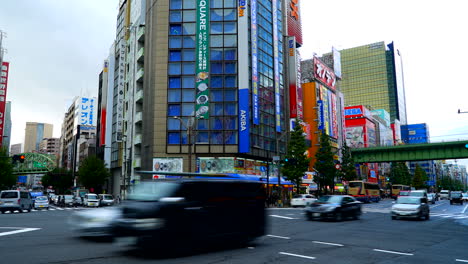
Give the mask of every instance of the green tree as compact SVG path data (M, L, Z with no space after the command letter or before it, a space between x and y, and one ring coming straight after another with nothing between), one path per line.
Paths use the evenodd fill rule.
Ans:
M308 171L310 160L306 155L307 147L302 128L299 124L299 120L296 119L296 125L291 133L290 139L288 143L288 149L284 161L282 161L282 166L281 171L285 178L295 184L298 192L303 177L306 171Z
M416 188L416 189L420 189L427 188L426 182L427 180L427 175L425 171L418 165L420 164L416 164L415 171L412 183L412 186Z
M392 184L396 184L411 185L412 181L408 168L404 162L393 162L391 163L390 176L390 181Z
M102 187L105 182L110 176L110 172L106 167L104 161L98 158L94 154L84 159L79 168L78 173L78 181L88 189L93 188L98 189Z
M73 179L71 171L68 170L64 168L55 168L53 171L48 173L42 177L42 185L46 187L51 186L53 187L57 194L60 194L64 193L68 190L73 186Z
M318 173L318 177L314 177L314 180L318 185L320 193L321 193L323 189L326 195L328 191L327 185L328 187L329 185L332 191L334 187L334 180L337 174L337 171L335 167L335 163L333 157L334 155L330 143L329 137L323 131L320 136L320 146L318 151L316 154L316 159L315 168Z
M350 148L346 145L346 141L342 149L342 157L341 170L339 173L342 179L346 181L350 181L358 179L357 178L357 176L355 164L353 157L352 157Z
M5 148L1 148L0 151L0 190L5 189L9 189L16 184L16 177L13 173L13 169L12 160L9 156L8 150Z

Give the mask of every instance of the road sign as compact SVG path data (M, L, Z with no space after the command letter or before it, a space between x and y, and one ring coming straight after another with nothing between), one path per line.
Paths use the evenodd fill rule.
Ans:
M435 186L435 181L431 180L433 181L426 181L426 185L431 186Z

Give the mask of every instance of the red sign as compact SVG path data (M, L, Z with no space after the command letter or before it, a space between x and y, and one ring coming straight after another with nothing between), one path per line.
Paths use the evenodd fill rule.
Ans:
M314 65L314 78L321 82L330 89L335 90L336 81L336 77L333 70L330 69L327 65L322 62L317 58L314 57L313 61Z
M299 0L289 0L288 11L288 35L291 36L295 36L296 38L296 43L300 46L302 46L303 42L302 37L302 32L300 14L300 5Z
M3 143L4 123L5 116L6 98L7 92L7 88L9 69L9 63L7 62L3 62L1 66L0 79L0 147Z
M370 111L364 106L362 105L358 105L356 106L351 106L345 107L345 117L346 119L355 118L360 118L365 117L369 118L371 115Z

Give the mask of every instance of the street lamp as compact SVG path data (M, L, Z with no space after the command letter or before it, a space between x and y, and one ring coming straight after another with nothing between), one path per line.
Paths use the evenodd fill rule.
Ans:
M182 126L187 130L188 144L188 172L192 172L192 146L194 143L192 138L194 134L194 127L196 122L195 121L199 119L203 119L203 116L191 117L186 123L181 117L177 116L173 116L173 118L179 120Z

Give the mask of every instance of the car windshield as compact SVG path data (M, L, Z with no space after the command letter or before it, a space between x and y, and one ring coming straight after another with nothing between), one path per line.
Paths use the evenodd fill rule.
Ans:
M18 192L2 192L0 198L18 198Z
M302 198L303 196L304 195L297 194L292 197L294 198Z
M73 195L65 195L65 197L64 195L65 199L73 199Z
M399 197L397 201L398 204L420 204L421 199L418 197Z
M468 197L468 194L464 193L461 195L464 197Z
M43 196L40 196L36 198L36 201L47 201L48 200L47 197Z
M136 186L133 191L129 194L128 199L131 200L154 201L158 200L163 197L169 197L173 195L178 188L179 188L180 184L171 182L144 182Z
M402 196L409 196L409 193L411 192L407 191L400 191L399 195Z
M451 196L453 198L459 198L463 195L460 193L452 193Z
M415 196L420 197L424 196L424 192L417 191L413 191L409 194L412 196Z
M92 195L88 195L88 199L98 199L98 196L95 194L90 194Z
M105 195L104 194L103 199L108 200L112 200L113 198L113 196L111 195Z
M321 197L315 202L322 203L340 203L341 201L341 196L332 196L326 195Z

